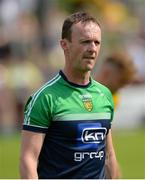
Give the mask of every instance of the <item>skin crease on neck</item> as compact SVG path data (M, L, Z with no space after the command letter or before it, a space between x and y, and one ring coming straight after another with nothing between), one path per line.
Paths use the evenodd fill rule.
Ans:
M71 41L70 41L66 39L62 39L60 42L61 46L64 51L65 61L65 66L63 71L69 81L80 85L85 85L89 83L90 79L90 74L96 62L99 53L101 42L101 31L100 27L96 24L92 22L90 22L84 23L80 22L78 23L73 25L71 31Z

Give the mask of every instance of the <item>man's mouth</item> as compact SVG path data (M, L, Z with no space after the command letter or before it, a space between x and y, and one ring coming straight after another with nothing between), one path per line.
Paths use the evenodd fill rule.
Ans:
M91 56L84 56L85 59L95 59L95 57Z

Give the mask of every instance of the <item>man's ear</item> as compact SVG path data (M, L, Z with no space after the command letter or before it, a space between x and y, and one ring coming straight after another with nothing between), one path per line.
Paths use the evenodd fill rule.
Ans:
M68 40L64 39L63 38L60 42L60 44L63 50L68 50Z

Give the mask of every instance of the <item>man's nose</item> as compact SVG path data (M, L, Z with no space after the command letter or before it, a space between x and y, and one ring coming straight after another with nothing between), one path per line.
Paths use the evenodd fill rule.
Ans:
M95 52L97 50L97 46L96 46L95 42L91 42L89 45L89 49L88 47L89 51L91 51Z

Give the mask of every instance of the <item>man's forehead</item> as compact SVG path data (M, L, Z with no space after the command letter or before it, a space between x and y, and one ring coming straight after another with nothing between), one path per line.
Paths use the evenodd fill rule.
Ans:
M73 25L72 28L72 33L78 34L82 34L87 36L87 35L91 33L96 34L96 33L99 34L97 33L101 34L101 30L98 24L97 24L93 22L80 22L78 23Z
M72 29L92 29L90 28L96 29L100 29L99 25L97 23L90 21L86 21L88 22L78 22L80 23L73 24Z

